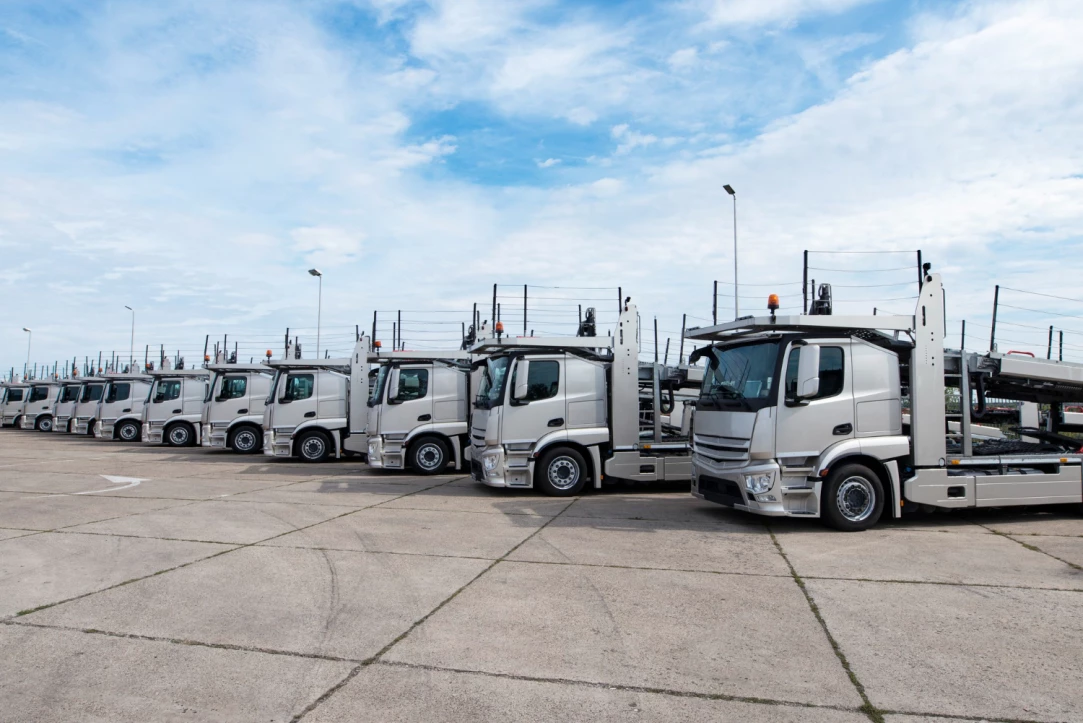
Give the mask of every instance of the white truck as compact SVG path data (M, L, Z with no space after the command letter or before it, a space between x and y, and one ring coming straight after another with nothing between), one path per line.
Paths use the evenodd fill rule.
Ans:
M210 375L206 369L160 369L147 372L153 379L141 416L141 442L182 447L198 445L203 403Z
M73 408L70 427L73 434L93 435L101 399L102 399L107 381L104 377L92 376L83 378L80 390L80 396Z
M83 382L79 377L60 381L61 387L53 407L52 432L71 433L71 420L74 413L74 408L80 398Z
M23 411L26 402L26 398L29 388L28 384L17 382L8 382L3 385L3 393L0 408L0 421L4 427L12 427L20 424Z
M444 352L420 351L393 351L373 354L373 359L379 366L368 400L367 431L367 463L375 469L402 470L408 467L421 474L436 474L447 470L449 464L458 469L464 465L469 448L470 353L456 350Z
M263 447L262 423L265 405L271 386L274 370L265 364L214 363L206 366L215 375L207 389L201 417L201 445L207 447L228 449L241 454L259 453Z
M688 481L692 475L687 430L667 425L663 415L675 410L677 390L698 387L702 370L639 363L640 327L637 308L626 300L613 337L584 336L552 338L486 338L469 347L472 353L484 355L483 370L471 420L471 474L475 480L494 487L536 488L555 496L577 495L590 480L597 489L607 477L632 481Z
M98 410L95 436L101 439L115 439L126 442L137 442L141 440L142 420L142 413L152 381L150 376L143 374L119 373L108 373L104 376L108 381Z
M352 357L335 359L292 359L270 360L268 364L275 372L264 410L262 425L264 455L276 457L295 457L306 462L322 462L332 457L339 458L348 453L365 454L368 448L366 431L369 370L368 337L358 340ZM351 389L359 392L351 395Z
M833 316L826 296L808 315L776 316L777 296L768 302L772 314L688 331L688 337L712 342L692 355L707 359L707 369L693 424L694 496L762 516L819 518L836 529L851 531L872 527L881 516L898 517L905 511L1083 502L1080 441L1063 435L1062 404L1083 401L1083 365L995 353L945 352L944 292L939 274L929 273L926 263L914 316ZM978 439L971 426L973 393L981 409L987 394L1002 399L1052 405L1047 429L1027 428L1021 440ZM948 387L959 388L959 413L953 415L945 398ZM909 399L909 424L904 423L904 400Z
M22 430L35 430L43 432L50 432L53 428L53 408L60 390L60 384L56 381L34 381L30 383L19 425Z

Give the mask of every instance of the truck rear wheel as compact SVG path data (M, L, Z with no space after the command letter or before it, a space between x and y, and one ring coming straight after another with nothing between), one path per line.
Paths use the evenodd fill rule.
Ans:
M312 429L301 434L297 440L295 448L297 455L302 461L315 463L327 461L331 454L331 441L325 433Z
M141 434L141 428L139 423L130 420L121 423L117 430L117 436L121 441L128 442L139 441Z
M554 496L572 496L578 494L585 486L587 475L587 466L583 457L577 450L567 447L558 447L547 451L535 469L535 486L546 494Z
M165 431L166 438L171 446L186 447L194 445L194 434L191 426L183 422L171 424Z
M409 460L411 468L422 475L431 475L438 474L446 470L450 455L448 446L441 438L429 436L419 439L410 446Z
M235 453L244 454L252 454L260 451L262 446L262 433L254 427L250 425L241 425L234 429L230 434L228 441L228 445Z
M35 430L43 432L51 432L53 428L53 418L49 415L43 415L38 417L35 423Z
M840 531L859 531L868 529L875 525L882 513L885 501L882 482L873 471L860 464L847 464L837 469L833 470L823 488L821 496L821 517L826 524Z

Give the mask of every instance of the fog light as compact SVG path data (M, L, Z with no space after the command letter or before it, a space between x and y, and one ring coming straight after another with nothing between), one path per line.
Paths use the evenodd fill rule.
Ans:
M763 494L769 491L773 484L773 475L769 473L763 474L746 475L744 476L746 490L754 494Z

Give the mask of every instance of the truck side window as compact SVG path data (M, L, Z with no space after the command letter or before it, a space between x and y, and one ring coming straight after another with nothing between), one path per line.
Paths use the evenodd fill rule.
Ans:
M23 389L9 389L6 397L6 401L11 402L22 401L23 397Z
M420 399L425 397L427 393L428 379L428 370L422 369L400 369L399 378L399 386L395 400L398 401L406 401Z
M232 376L230 377L225 377L222 382L221 389L218 399L220 401L244 397L246 393L247 381L246 377L240 376Z
M312 396L314 389L314 376L311 374L297 374L288 376L284 397L284 399L290 401L294 401L306 399Z
M48 396L48 388L43 386L32 387L28 402L34 402L46 400Z
M523 401L538 401L554 397L558 393L559 377L559 365L558 361L545 360L539 361L531 360L528 375L528 389L527 394ZM511 389L515 388L519 365L515 366L511 383Z
M74 402L78 400L80 387L76 386L65 386L62 397L60 401L65 402Z
M131 391L130 383L122 382L113 382L109 387L105 401L108 403L119 401L123 401L129 399Z
M178 379L174 380L160 380L157 384L155 394L153 399L154 403L160 403L166 401L178 399L180 397L181 385L181 380Z
M820 388L816 396L809 399L812 401L831 397L841 393L844 385L844 355L842 347L833 347L821 346L820 351L820 363L819 370ZM801 348L796 346L791 351L788 359L785 380L785 389L786 399L793 400L796 393L798 366Z

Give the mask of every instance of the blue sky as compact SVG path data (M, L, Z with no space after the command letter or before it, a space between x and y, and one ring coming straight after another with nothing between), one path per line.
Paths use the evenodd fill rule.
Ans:
M422 319L460 320L475 301L487 310L492 284L623 289L637 300L646 322L657 314L663 337L679 334L681 314L709 318L712 281L721 281L720 315L732 314L732 208L721 184L738 188L742 311L758 309L771 289L799 304L802 251L916 250L945 274L953 328L964 317L984 337L995 284L1080 299L1074 271L1083 219L1083 46L1083 7L1074 2L894 2L886 0L683 0L668 3L345 0L234 2L8 2L0 8L0 278L0 369L21 368L27 348L23 325L34 329L33 364L128 349L129 305L137 309L136 347L163 345L196 357L206 335L242 340L249 355L274 345L287 326L309 339L316 317L316 287L306 268L323 268L325 346L344 353L355 325L368 328L374 310L408 309L407 346L441 346L454 341L454 324L424 326ZM833 255L816 272L848 311L911 311L911 256ZM1042 299L1021 294L1005 316L1014 346L1043 347L1048 324L1083 330L1083 305ZM536 324L557 332L580 298L595 291L562 289L536 293ZM1071 331L1064 356L1083 360L1083 337Z

